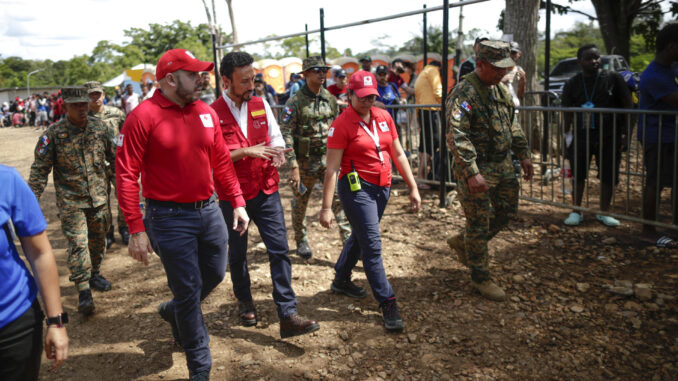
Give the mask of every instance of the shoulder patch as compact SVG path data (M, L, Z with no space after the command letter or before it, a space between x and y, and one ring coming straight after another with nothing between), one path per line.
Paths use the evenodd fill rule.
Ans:
M461 105L461 107L465 109L467 112L471 112L472 108L471 107L468 103L469 102L464 101Z
M69 136L67 132L62 132L58 133L57 137L60 139L64 139L69 137Z
M44 155L47 151L47 149L50 143L50 138L46 135L42 135L39 142L36 152L41 155Z
M462 111L460 109L456 109L453 113L453 118L458 121L460 120L463 115Z
M292 114L292 110L289 106L285 106L284 109L284 114L282 120L284 123L289 122L290 119Z

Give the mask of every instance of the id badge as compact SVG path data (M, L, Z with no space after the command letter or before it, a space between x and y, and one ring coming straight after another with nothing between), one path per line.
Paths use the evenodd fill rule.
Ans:
M353 171L346 174L349 183L350 189L352 192L356 192L360 190L361 190L361 185L359 176L357 172Z
M593 104L591 101L588 101L580 106L583 108L595 108L594 102Z

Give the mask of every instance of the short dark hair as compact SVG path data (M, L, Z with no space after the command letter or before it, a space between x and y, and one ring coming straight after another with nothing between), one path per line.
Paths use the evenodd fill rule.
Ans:
M399 58L395 58L391 63L392 68L396 63L398 63L399 62L404 64L404 63L403 59Z
M428 63L428 65L431 65L436 66L440 68L441 66L441 62L437 60L434 60Z
M667 47L670 42L678 43L678 22L674 22L666 25L658 32L656 39L656 53L660 53Z
M585 44L578 49L577 54L577 58L578 60L582 58L584 52L591 49L598 49L597 45L593 44Z
M253 57L249 54L245 52L230 52L223 57L220 66L220 74L225 77L232 79L232 74L236 68L243 67L251 64L254 62Z

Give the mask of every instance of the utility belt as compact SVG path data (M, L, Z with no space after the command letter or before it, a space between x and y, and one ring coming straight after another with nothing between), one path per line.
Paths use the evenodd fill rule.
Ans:
M146 202L148 206L174 207L184 209L193 210L197 210L202 209L206 207L212 203L216 201L216 196L213 194L211 197L205 200L198 201L186 203L182 203L170 201L162 201L146 198Z
M323 144L319 147L311 147L311 143L312 139L309 137L301 137L296 139L295 140L295 146L294 148L297 158L307 158L313 155L318 155L323 156L326 152L326 148Z
M509 151L500 153L496 153L492 152L488 153L484 151L478 152L477 150L476 154L477 158L476 159L477 162L486 163L497 163L502 162L508 158L510 158L510 149Z

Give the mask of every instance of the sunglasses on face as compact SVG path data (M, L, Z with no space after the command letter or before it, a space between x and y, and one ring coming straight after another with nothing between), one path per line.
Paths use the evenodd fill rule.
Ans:
M322 68L316 67L311 69L313 73L317 74L319 73L326 74L328 70L327 68Z

